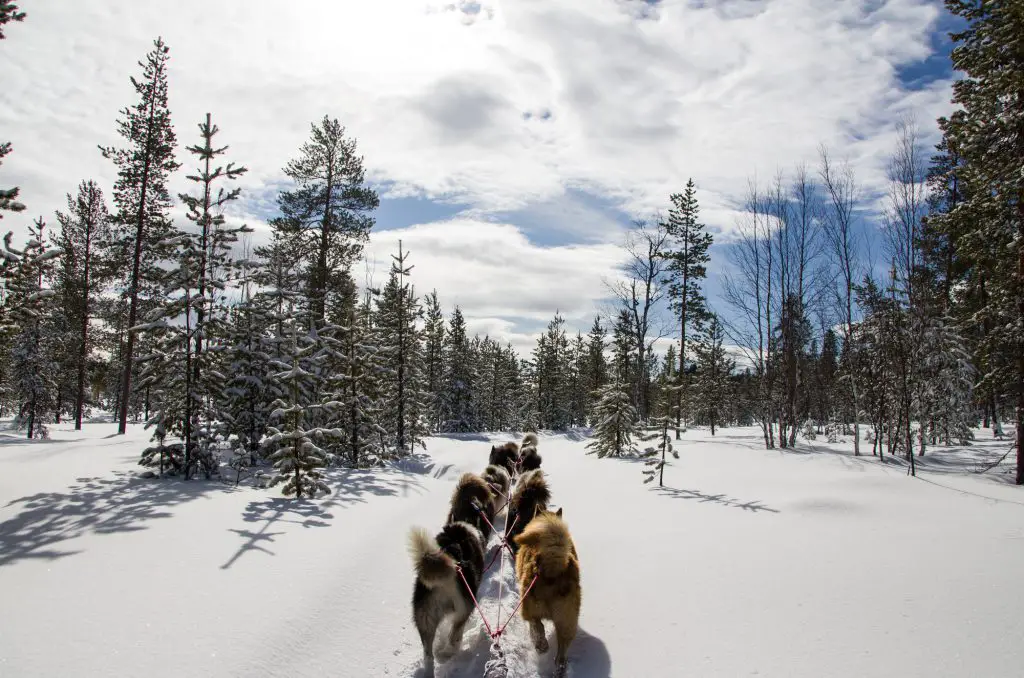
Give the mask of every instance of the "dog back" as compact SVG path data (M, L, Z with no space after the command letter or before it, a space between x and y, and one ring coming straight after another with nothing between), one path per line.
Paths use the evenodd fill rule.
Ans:
M485 538L490 534L491 530L488 521L493 520L494 500L494 492L483 478L473 473L464 473L460 478L452 495L450 511L447 519L447 523L465 522L477 528ZM486 519L481 515L481 511L486 512Z

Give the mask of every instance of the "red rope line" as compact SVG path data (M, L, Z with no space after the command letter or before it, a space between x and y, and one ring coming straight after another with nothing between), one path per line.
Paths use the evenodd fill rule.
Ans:
M520 598L519 602L510 614L508 619L506 621L505 625L501 626L496 633L497 635L501 635L524 601L526 596L530 591L536 582L539 576L538 572L534 577L530 584Z
M521 606L526 596L533 587L539 575L535 575L527 589L520 597L519 601L510 613L504 624L500 625L501 607L503 596L504 572L505 561L502 559L499 577L499 588L498 605L495 626L496 631L492 629L481 607L460 566L455 567L472 599L490 638L496 643ZM483 570L484 573L493 565L498 555L507 549L514 559L515 555L508 542L508 536L519 519L518 513L510 525L506 526L506 530L502 535L500 544L490 562ZM482 509L476 505L476 509L494 533L498 533Z
M467 590L470 594L476 608L486 628L488 633L491 638L495 637L487 620L472 589L469 585L462 570L461 566L457 566L456 570L460 576Z

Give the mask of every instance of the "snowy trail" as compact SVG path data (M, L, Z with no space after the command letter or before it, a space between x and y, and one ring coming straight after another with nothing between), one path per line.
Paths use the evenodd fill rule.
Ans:
M922 480L907 479L902 468L805 447L794 452L764 451L752 429L724 430L715 439L691 430L677 446L682 459L666 470L666 489L641 485L640 463L587 457L578 435L542 436L540 448L556 506L563 507L581 558L584 594L580 633L569 652L572 678L656 676L1015 676L1024 639L1024 592L1015 582L1024 564L1024 492L983 477L930 471ZM0 443L0 676L331 676L418 678L421 652L409 609L413 575L404 542L409 526L440 527L454 482L462 471L482 471L492 437L431 438L428 454L388 471L332 471L333 497L293 503L270 492L209 484L138 480L134 460L145 434L133 428L128 437L107 437L114 427L96 423L82 433L56 430L54 443ZM489 655L489 641L474 613L458 656L438 667L437 678L475 678ZM550 675L553 652L536 658L520 619L513 620L503 641L514 678ZM499 568L495 565L481 589L484 611L493 619ZM502 616L518 598L509 562L503 585L513 587Z

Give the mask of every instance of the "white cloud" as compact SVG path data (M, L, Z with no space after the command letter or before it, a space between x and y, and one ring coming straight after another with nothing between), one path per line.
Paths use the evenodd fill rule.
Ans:
M421 274L477 318L549 317L557 306L567 314L585 315L621 234L606 218L576 204L568 189L590 192L632 214L666 207L668 195L695 177L707 223L729 230L747 177L814 160L820 141L853 160L869 188L880 186L896 114L915 110L923 127L948 108L949 82L938 82L919 92L903 91L895 68L926 58L939 8L935 0L666 0L652 5L638 0L400 1L263 4L244 0L145 2L33 0L26 23L12 27L0 48L5 64L0 126L16 146L0 171L0 185L20 184L29 213L3 219L6 229L62 206L63 196L85 178L96 178L109 188L114 173L95 145L117 144L114 119L135 98L128 79L158 33L171 46L171 107L182 148L196 139L196 124L210 110L234 159L251 169L240 184L262 200L281 182L281 169L308 135L309 123L327 114L338 117L357 138L372 180L387 182L389 194L453 199L469 204L476 219L406 229ZM533 209L564 240L592 244L596 249L548 250L530 245L512 226L482 221ZM238 209L237 218L265 215L266 199ZM375 236L375 243L394 241L393 231ZM544 264L515 260L528 254ZM182 172L172 188L185 189ZM525 230L536 240L537 226Z
M534 343L536 335L521 328L542 328L559 310L570 327L587 331L606 291L602 280L623 264L623 252L615 243L543 247L531 243L516 226L469 219L457 219L373 233L367 254L375 271L375 284L383 284L391 261L390 254L397 253L399 239L414 266L412 280L421 296L436 288L447 313L457 304L465 313L469 330L511 341L519 348Z

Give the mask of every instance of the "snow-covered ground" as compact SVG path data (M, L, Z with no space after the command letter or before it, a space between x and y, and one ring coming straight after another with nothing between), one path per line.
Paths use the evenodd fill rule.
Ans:
M677 446L682 458L666 470L664 489L641 484L641 463L586 457L582 434L542 436L540 449L558 507L563 506L581 558L584 590L581 630L569 654L573 678L706 676L855 677L878 676L1020 676L1024 644L1024 494L997 472L969 474L1004 453L1007 443L983 439L976 447L928 456L921 480L908 478L902 465L851 457L846 446L818 442L787 452L763 450L755 429L725 429L712 439L706 431L689 431ZM110 424L89 424L83 433L58 427L51 442L26 442L7 432L0 437L0 676L179 676L400 677L419 676L420 647L410 615L412 568L404 546L410 525L440 528L454 481L464 470L482 471L493 435L430 439L429 451L395 469L329 472L333 495L313 502L278 499L275 490L235 488L214 482L140 479L136 459L147 435L137 427L119 438ZM438 666L438 676L479 677L489 648L478 616L474 615L456 659ZM545 675L553 653L538 660L525 641L525 628L514 620L505 639L513 677ZM483 603L493 620L500 575L497 565L482 588Z

